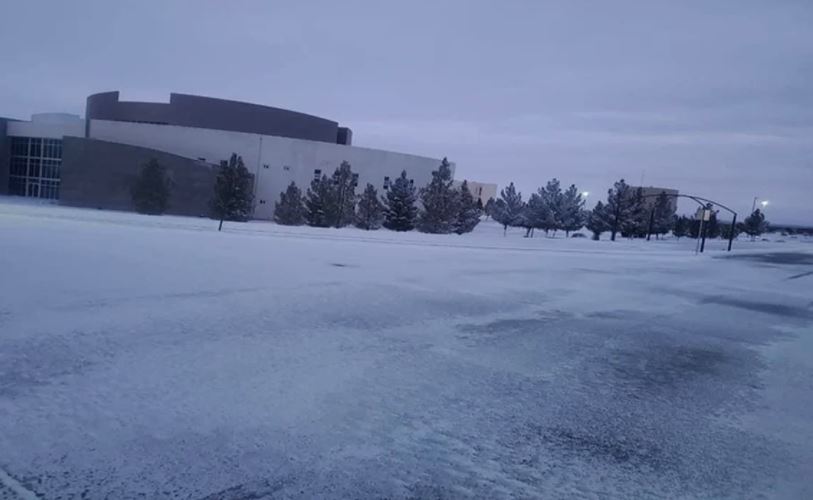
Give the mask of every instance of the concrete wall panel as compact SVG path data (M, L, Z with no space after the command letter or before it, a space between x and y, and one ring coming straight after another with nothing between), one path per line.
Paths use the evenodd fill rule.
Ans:
M89 119L151 123L271 135L332 143L336 143L340 140L338 122L294 111L242 102L199 96L171 93L169 103L155 103L119 101L119 92L106 92L88 96L85 115Z
M172 183L172 192L167 213L181 215L206 216L210 213L208 204L213 194L216 169L214 165L152 149L83 138L65 137L63 145L63 157L61 175L60 204L75 206L134 211L130 189L144 164L153 157L167 169L167 173Z
M149 148L193 159L201 158L208 162L216 164L228 158L234 152L242 156L247 167L256 177L254 218L267 219L272 218L274 203L292 180L305 192L314 177L314 170L329 175L345 160L351 163L353 171L359 174L358 193L362 191L368 182L373 184L382 195L386 176L392 181L405 169L418 188L431 181L431 172L437 168L442 160L386 151L280 137L206 129L98 120L91 120L88 133L91 138Z

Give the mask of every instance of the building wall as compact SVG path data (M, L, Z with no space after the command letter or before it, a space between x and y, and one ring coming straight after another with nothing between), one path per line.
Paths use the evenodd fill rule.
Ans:
M299 112L242 102L199 96L171 93L169 103L136 102L120 101L118 91L94 94L87 98L86 115L87 119L165 124L188 127L204 128L269 135L332 143L348 144L351 136L348 129L340 129L337 122Z
M213 194L216 169L214 165L147 148L76 137L65 137L63 143L62 176L60 194L60 204L75 206L131 211L135 209L131 197L130 189L144 164L153 158L166 168L168 176L172 184L172 192L167 213L181 215L204 216L209 214L209 202Z
M654 206L657 200L657 197L661 192L665 192L669 195L675 195L679 194L679 191L675 189L658 187L649 186L647 187L641 187L643 195L645 196L645 204L650 211ZM670 207L673 212L676 212L678 199L674 196L669 196ZM632 186L632 193L640 187L637 186Z
M371 183L383 194L386 179L394 180L404 169L419 188L431 181L431 172L440 165L441 160L405 154L321 142L211 129L98 120L90 120L88 132L90 138L139 146L215 164L227 159L234 152L242 156L247 168L255 175L255 197L254 218L268 219L272 217L274 204L291 181L305 191L313 179L316 170L330 176L343 160L350 162L354 172L359 174L358 193L362 192L367 182Z
M32 121L10 121L7 125L7 135L12 136L60 139L64 136L73 136L80 137L84 136L85 130L85 121L74 115L62 115L72 117L72 119L56 120L53 119L55 115L51 114L42 114L38 115L34 115Z
M85 121L76 115L61 113L43 113L33 115L31 121L9 121L6 126L8 153L2 163L4 168L0 175L3 180L4 193L50 199L58 198L60 179L61 150L62 138L67 135L84 135ZM19 151L22 143L23 149Z

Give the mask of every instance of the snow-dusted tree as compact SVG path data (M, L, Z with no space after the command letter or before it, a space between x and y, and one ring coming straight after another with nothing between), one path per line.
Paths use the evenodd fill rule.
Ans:
M171 190L171 185L166 173L166 169L153 158L143 165L135 182L131 187L131 194L132 200L137 212L146 214L157 215L164 213L167 207Z
M344 160L335 171L332 177L332 186L333 192L331 208L328 212L330 225L337 228L346 226L352 223L355 215L355 207L356 199L355 190L357 182L357 176L352 171L350 163Z
M432 179L429 184L421 189L420 194L421 205L416 228L421 232L442 234L454 232L458 214L458 192L453 187L452 172L448 161L445 157L437 170L432 172Z
M398 231L410 231L414 228L417 215L417 210L416 203L417 199L416 190L409 178L408 180L406 171L402 171L401 175L394 181L387 191L385 199L385 220L383 225L388 229Z
M544 198L544 192L541 188L537 193L533 193L523 208L522 217L522 226L526 228L526 237L533 237L534 229L550 230L555 224L554 216L548 204Z
M301 191L294 182L291 182L285 191L280 194L280 200L276 202L273 217L274 221L279 224L293 226L303 225L305 222L306 209Z
M492 218L496 221L503 225L505 234L508 226L519 226L522 220L523 205L521 193L517 193L512 181L507 188L501 190L500 197L494 204L492 211Z
M355 215L355 205L356 199L355 190L357 179L348 162L343 161L329 179L325 174L320 178L313 180L305 198L305 204L307 209L306 218L309 225L317 227L343 227L352 223Z
M379 199L377 191L373 185L368 183L356 206L355 225L361 229L374 230L380 228L384 218L384 207Z
M570 232L580 229L585 224L584 201L581 194L575 185L571 184L569 188L562 193L559 205L559 213L558 217L560 226L566 233L567 238Z
M600 235L604 232L611 230L611 215L606 205L605 206L600 200L595 206L593 210L588 212L586 218L586 228L593 233L592 240L600 240Z
M720 233L722 238L727 240L731 238L732 230L734 233L733 237L737 237L740 234L742 226L741 223L736 225L738 227L732 227L732 224L729 222L721 225L721 229Z
M631 204L629 216L623 222L621 227L622 235L630 238L646 236L650 216L650 212L647 208L642 187L631 188Z
M675 213L672 205L665 191L662 191L656 198L653 208L652 219L652 232L658 237L669 232L673 224L673 220Z
M544 227L546 234L552 230L555 237L556 230L562 228L562 216L563 209L562 204L563 198L559 180L555 178L549 181L544 188L540 188L538 191L544 203L546 204L551 215L551 223L549 227Z
M721 234L721 227L718 220L717 215L717 211L712 210L708 221L706 221L704 230L707 238L719 238Z
M613 188L609 189L606 207L608 211L610 224L611 240L615 241L616 236L628 222L634 212L635 199L632 192L632 188L625 183L624 178L614 183Z
M313 179L308 190L305 198L306 214L306 220L308 225L316 227L330 227L333 219L331 217L334 204L334 192L332 180L323 174L320 178Z
M467 181L464 180L458 192L457 210L457 215L454 232L458 234L462 234L470 232L475 228L480 221L481 211L473 197L468 187Z
M495 199L492 197L487 200L487 201L484 207L483 211L486 217L486 218L491 217L495 202Z
M221 230L224 220L235 221L247 221L251 215L253 199L252 187L253 183L253 176L246 168L241 157L234 153L228 161L221 161L219 171L215 183L214 196L210 203L213 217L220 220L218 230Z
M758 209L757 209L743 221L742 231L749 235L753 240L767 230L767 223L764 214Z
M689 231L690 220L685 216L681 215L681 216L674 215L673 217L672 232L675 237L679 239L687 235Z

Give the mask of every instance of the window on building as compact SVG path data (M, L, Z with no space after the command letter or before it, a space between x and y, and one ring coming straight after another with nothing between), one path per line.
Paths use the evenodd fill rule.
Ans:
M29 156L34 157L40 157L42 154L42 146L43 138L30 138L29 149Z
M40 185L39 180L29 179L27 185L26 196L31 197L40 197Z
M322 173L320 169L315 169L314 172L314 178L315 180L319 180L321 176L321 172Z
M40 183L40 191L39 195L41 198L52 199L59 199L59 181L49 180L42 180Z
M291 169L292 168L288 165L284 165L283 168L284 171L290 171Z
M11 146L11 154L14 156L28 156L28 151L29 139L26 137L12 137Z
M386 176L384 178L384 183L383 188L384 190L388 190L390 186L390 177Z
M27 176L27 161L28 161L26 157L12 157L10 163L10 176L18 176L23 177Z
M28 176L31 178L39 178L41 174L41 162L40 158L29 158L28 165Z
M24 196L52 199L58 199L59 193L60 173L62 150L62 140L49 138L11 137L11 156L9 166L9 194Z
M352 178L353 186L355 187L359 186L358 185L359 174L358 173L354 173L352 174Z
M41 165L41 177L51 179L59 179L59 169L60 163L58 160L50 159L43 159Z
M45 158L61 159L62 155L62 141L58 139L44 139L43 144L43 151L42 156Z

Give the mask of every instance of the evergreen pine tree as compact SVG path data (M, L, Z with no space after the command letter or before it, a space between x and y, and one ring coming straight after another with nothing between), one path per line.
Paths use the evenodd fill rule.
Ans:
M357 177L352 171L351 166L348 162L343 161L340 166L336 169L332 177L332 195L330 198L331 202L328 206L327 215L329 224L335 228L343 227L352 223L355 215L355 206L356 200L355 189L357 182Z
M392 184L386 194L385 203L385 216L384 227L391 230L398 231L410 231L414 229L417 213L416 200L417 202L416 190L411 181L407 177L406 171L402 171L401 175Z
M330 227L332 220L331 218L332 208L334 204L334 192L332 180L323 174L320 178L313 179L305 197L305 201L306 211L305 216L308 225L315 227Z
M276 202L273 217L274 221L279 224L293 226L303 225L305 221L306 210L301 191L294 182L291 182L285 192L280 193L280 200Z
M443 234L454 232L457 220L458 212L458 193L452 188L453 183L451 169L449 163L445 157L438 169L432 173L432 179L428 185L421 189L420 196L422 206L419 212L417 227L421 232Z
M668 196L665 191L662 191L656 198L653 208L654 212L652 215L652 232L658 236L668 233L673 224L674 212Z
M454 232L458 234L462 234L470 232L475 228L480 221L481 210L474 199L468 187L467 181L464 180L460 187L457 205L458 210L456 219Z
M690 238L697 239L700 235L700 221L696 216L688 219L688 235Z
M220 220L218 231L221 230L224 220L235 221L247 221L251 215L253 198L252 186L253 182L253 176L246 168L241 157L233 153L228 161L221 161L219 171L215 183L214 196L210 203L213 216Z
M673 221L672 232L675 237L679 239L687 235L689 231L689 227L690 221L687 217L682 215L681 216L673 215Z
M171 185L166 173L166 169L153 158L143 165L135 182L131 187L131 194L132 200L137 212L146 214L157 215L164 213L168 205L171 189Z
M704 229L707 238L715 239L720 237L721 233L721 227L718 220L717 215L717 211L712 211L709 219L705 224L705 229Z
M543 201L547 206L550 214L549 227L544 227L546 234L552 229L554 237L556 231L562 228L562 219L564 210L563 203L563 197L559 180L555 178L549 181L544 188L538 191Z
M612 215L606 206L600 200L595 206L593 210L588 212L586 219L586 228L593 233L592 240L600 240L600 235L604 232L611 230L611 219Z
M553 213L549 205L544 198L544 192L541 188L537 193L532 194L523 209L522 225L526 228L526 236L533 237L535 229L549 230L555 225L555 221Z
M494 209L495 199L492 197L487 200L483 210L486 217L486 218L491 217L492 217L493 207Z
M580 229L585 223L584 205L584 201L581 194L578 190L575 185L572 185L562 193L559 205L559 216L560 228L566 231L566 237L568 237L570 232Z
M616 235L621 232L624 226L633 214L635 201L631 188L622 179L614 183L613 187L608 192L608 196L606 205L610 219L610 224L611 240L615 241Z
M752 242L758 236L767 230L767 223L764 214L757 208L753 213L746 218L743 223L742 230L752 238Z
M647 207L643 193L643 189L640 187L636 188L630 188L631 194L630 212L628 216L622 224L621 230L623 236L631 238L645 236L648 228L649 219L651 214Z
M508 226L516 226L520 224L523 210L522 194L517 192L512 181L507 188L501 190L500 199L495 201L492 211L492 218L496 221L503 225L505 234Z
M741 224L737 224L737 227L732 227L732 225L729 221L728 223L722 224L720 233L722 238L727 240L731 238L731 232L734 231L734 239L740 234L742 226Z
M379 199L377 191L373 185L368 183L363 193L360 197L356 207L355 222L356 227L367 230L375 230L381 227L384 217L384 207Z

